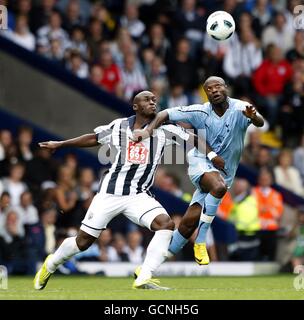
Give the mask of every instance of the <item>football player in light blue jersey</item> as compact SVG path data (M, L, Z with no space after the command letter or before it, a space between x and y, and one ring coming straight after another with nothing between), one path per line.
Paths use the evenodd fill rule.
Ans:
M169 249L173 255L180 251L198 226L198 234L194 246L194 253L196 262L201 265L209 264L209 258L206 247L206 233L213 220L221 200L232 183L239 163L244 146L244 137L247 129L250 124L260 127L264 125L264 120L254 107L247 102L228 97L225 81L219 77L212 76L207 79L203 86L209 100L207 103L167 109L159 113L145 130L138 130L132 138L137 141L147 137L164 122L168 120L175 122L187 122L197 131L198 135L203 137L213 150L206 155L201 153L196 149L192 149L188 154L189 167L188 173L192 182L196 188L191 202L178 228L174 233ZM225 163L219 165L223 158ZM222 167L221 172L217 169Z

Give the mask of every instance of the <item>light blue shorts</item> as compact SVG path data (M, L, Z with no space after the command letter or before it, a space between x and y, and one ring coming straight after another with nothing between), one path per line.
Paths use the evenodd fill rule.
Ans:
M203 209L204 205L204 201L208 193L202 190L199 183L201 177L204 173L211 172L219 172L223 177L229 189L232 179L233 178L229 177L223 176L222 172L215 168L212 163L208 158L188 154L188 161L189 165L188 170L188 174L192 183L196 188L191 201L190 204L191 205L195 203L199 203Z
M201 190L199 182L201 177L204 173L211 172L219 172L219 170L214 167L211 161L207 158L200 157L196 156L188 155L188 161L189 165L188 170L188 174L193 185L199 190Z

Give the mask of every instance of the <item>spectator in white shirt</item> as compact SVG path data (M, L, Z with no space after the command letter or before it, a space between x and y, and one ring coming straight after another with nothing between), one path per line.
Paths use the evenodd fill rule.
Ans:
M84 30L83 28L79 26L76 26L72 29L71 34L71 40L69 49L72 50L77 50L81 54L84 59L87 59L88 57L88 47L87 43L85 39L85 35Z
M124 56L129 53L132 53L137 54L137 50L136 45L129 32L127 28L122 27L118 30L116 38L110 44L110 49L114 60L117 65L121 68L123 65L124 60Z
M65 53L61 45L61 43L59 39L51 39L50 42L50 49L43 55L49 59L53 60L52 61L61 63L63 61L65 54ZM40 43L38 43L38 46L40 46ZM44 46L43 44L42 47ZM39 48L38 50L40 51Z
M24 15L20 15L16 17L16 22L14 31L9 30L3 34L6 36L6 37L18 45L30 51L34 51L35 49L35 38L33 34L29 31L28 18Z
M25 233L24 227L22 222L18 214L15 210L11 209L9 209L5 217L4 228L2 235L1 235L6 243L9 244L13 242L17 237L21 238L24 237Z
M128 256L130 262L134 263L139 264L143 262L144 250L143 246L141 245L142 241L142 235L139 231L135 230L130 232L129 232L127 236L127 245L125 250Z
M236 34L230 41L225 57L224 55L223 68L224 72L232 81L236 87L235 90L238 94L249 94L251 90L251 76L253 72L259 67L262 62L263 56L262 51L256 39L252 30L248 28L241 30L239 38Z
M89 71L88 65L83 59L81 55L78 51L72 51L70 54L70 56L68 62L67 67L72 73L78 77L83 79L88 77Z
M18 206L20 203L20 197L22 193L28 189L26 184L22 181L25 171L25 166L21 163L15 163L17 164L12 164L9 171L9 176L5 178L2 179L3 187L4 191L6 191L10 194L11 198L11 203L13 207Z
M64 52L69 46L69 37L66 31L61 27L62 23L62 21L60 13L54 10L51 14L49 18L49 23L46 25L38 29L37 34L37 42L39 45L39 51L42 55L43 54L47 53L50 49L50 41L53 39L58 39L60 42L61 47Z
M287 0L285 4L286 5L281 6L281 10L282 10L285 16L287 25L289 29L290 30L294 29L296 21L295 20L295 7L303 4L303 1L301 0ZM301 20L302 19L297 20L300 22ZM301 17L301 15L298 16Z
M138 40L145 30L145 26L143 22L139 20L138 16L139 18L138 6L134 4L130 4L126 6L126 7L124 15L121 17L120 22L121 26L124 27L128 29L130 34L134 40Z
M277 12L273 20L274 20L273 24L265 28L262 34L262 44L264 49L270 44L274 44L280 48L284 54L291 49L294 45L294 37L295 29L290 29L286 21L286 18L283 13Z
M278 158L278 164L274 169L275 179L278 184L301 196L304 195L304 192L300 174L298 170L294 167L292 165L292 153L288 150L286 149L281 151Z
M113 241L112 234L112 233L110 229L106 229L104 230L103 230L98 240L99 254L99 260L103 262L113 262L118 261L120 260L117 253L115 248L111 245L112 239Z
M149 65L149 67L147 71L145 72L147 76L147 78L149 85L150 86L153 81L161 81L166 88L168 84L167 75L167 69L162 58L161 57L156 55L152 60Z
M38 209L33 205L33 201L31 192L27 191L26 191L21 194L20 201L20 205L15 208L21 220L24 225L31 225L35 224L39 222Z
M139 63L136 62L136 57L134 53L128 53L124 58L124 64L122 70L122 84L124 93L124 97L126 101L128 101L132 99L134 94L139 91L143 90L147 88L147 81L145 76L142 70L143 69L139 67Z

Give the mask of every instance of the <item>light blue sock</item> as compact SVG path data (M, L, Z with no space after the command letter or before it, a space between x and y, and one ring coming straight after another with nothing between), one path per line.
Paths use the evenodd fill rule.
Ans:
M198 229L198 233L196 239L195 238L195 243L204 243L206 242L206 238L207 232L211 224L212 223L210 223L200 220L199 226ZM211 216L210 216L210 218L215 218Z
M188 239L184 238L178 230L177 228L173 233L172 239L168 249L169 251L170 252L175 255L176 254L181 250L188 241Z
M221 201L222 200L213 196L209 193L206 197L204 203L204 208L201 214L200 220L198 228L198 234L195 243L204 243L206 242L206 238L207 232L213 220L216 213L218 207Z

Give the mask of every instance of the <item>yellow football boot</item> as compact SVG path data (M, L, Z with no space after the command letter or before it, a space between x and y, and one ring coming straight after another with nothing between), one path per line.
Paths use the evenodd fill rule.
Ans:
M46 266L47 264L48 259L53 255L51 254L47 256L47 257L43 264L37 273L34 279L34 288L37 290L42 290L46 286L49 279L52 274L48 271Z
M151 279L153 278L146 280L139 284L136 284L136 281L133 282L133 284L132 288L134 289L138 289L155 290L169 290L171 289L167 287L163 287L159 285L159 280L157 279Z
M135 270L133 275L135 280L136 280L141 270L141 266L138 266Z
M195 243L194 246L194 253L195 261L200 265L207 265L211 262L210 261L207 250L206 245L206 243Z
M135 289L140 289L157 290L169 290L171 289L167 287L163 287L159 285L160 281L157 279L151 279L153 278L146 280L139 284L136 284L136 281L133 282L132 288ZM139 266L135 269L134 274L134 279L136 280L138 277L141 270L141 266Z

